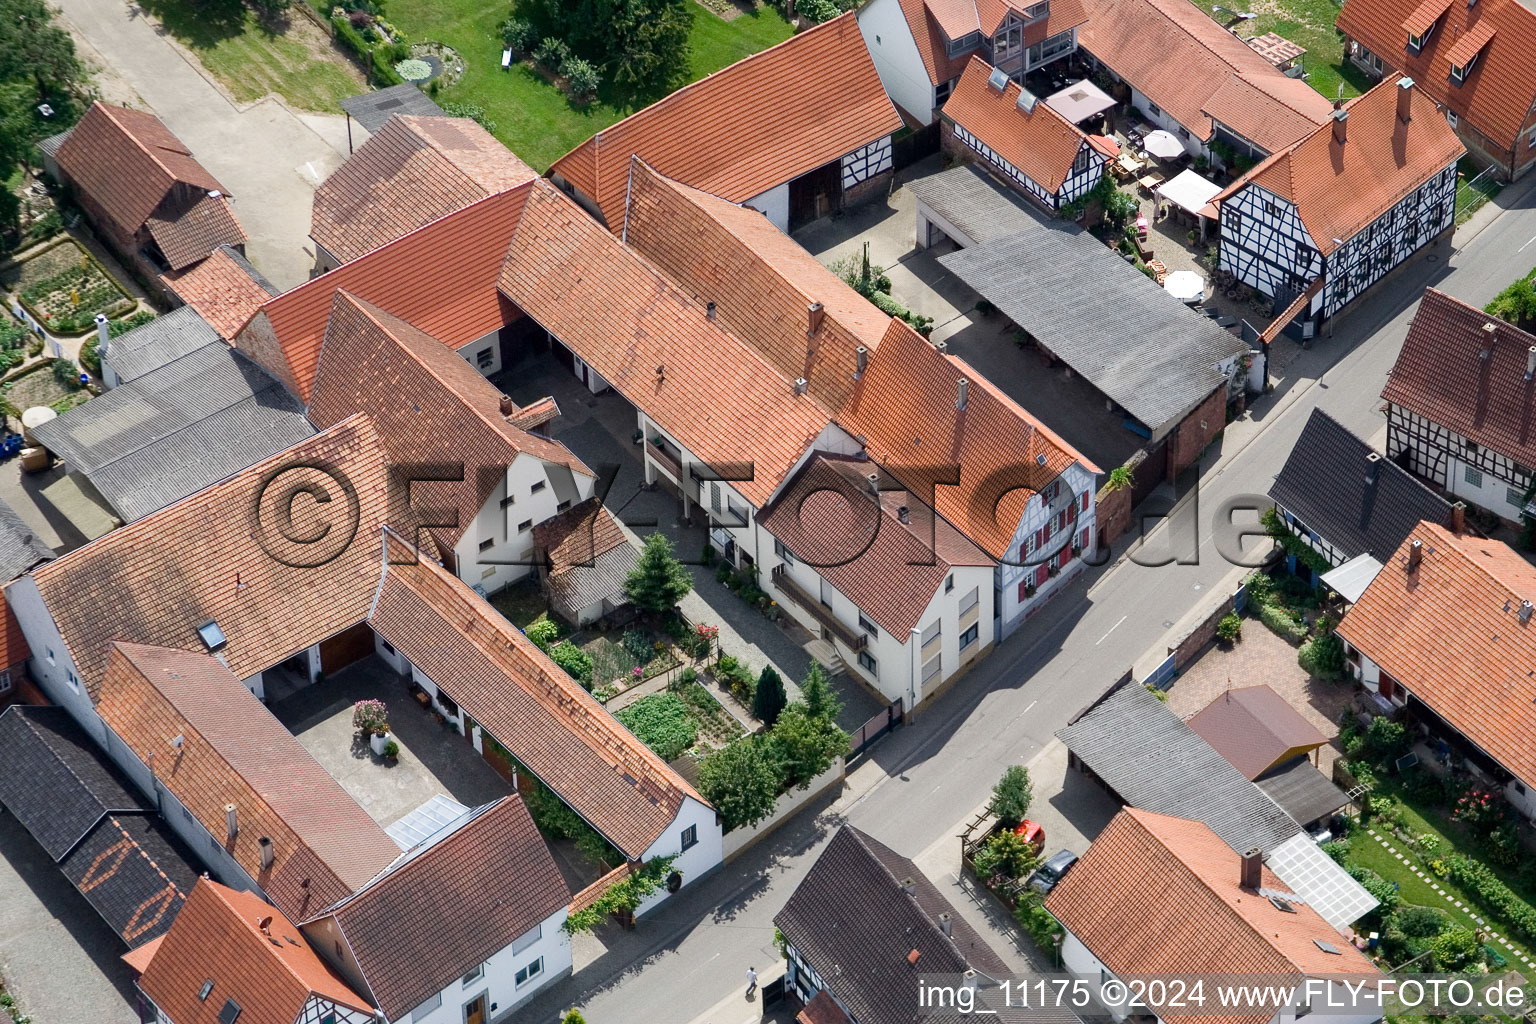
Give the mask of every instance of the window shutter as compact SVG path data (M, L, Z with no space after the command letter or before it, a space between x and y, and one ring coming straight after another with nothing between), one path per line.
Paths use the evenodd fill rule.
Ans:
M1078 546L1082 548L1086 549L1089 536L1089 530L1085 528L1080 532L1078 540Z
M1046 537L1046 529L1043 527L1037 531L1035 542L1035 547L1038 549L1044 545Z
M1048 566L1043 565L1036 567L1035 574L1035 583L1037 587L1043 585L1048 580L1049 576Z
M1065 568L1072 559L1072 550L1070 546L1064 546L1061 550L1058 559L1058 567Z
M1026 588L1030 583L1029 578L1024 578L1018 585L1018 600L1022 602L1027 599Z
M1085 513L1088 511L1089 501L1090 497L1089 492L1084 491L1081 496L1081 511Z

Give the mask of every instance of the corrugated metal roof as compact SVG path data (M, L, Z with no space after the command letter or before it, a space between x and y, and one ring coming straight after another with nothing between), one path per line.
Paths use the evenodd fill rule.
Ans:
M940 264L989 301L1055 355L1158 436L1229 380L1216 366L1248 351L1242 342L1173 297L1084 230L1065 221L1046 221L1012 202L1000 203L995 189L971 166L936 176L947 180L919 194L925 205L957 227L956 216L974 225L979 219L1014 227L1011 233L988 232L992 239L939 258Z
M110 340L105 360L116 373L121 383L126 383L200 348L221 341L218 333L193 307L185 306Z
M54 558L54 551L34 533L9 504L0 500L0 575L6 582L15 579L41 562Z
M220 342L199 348L56 418L33 432L39 442L64 459L70 470L84 474L126 521L136 520L229 476L314 434L301 405L279 383L248 358Z
M1256 847L1267 851L1302 831L1296 821L1140 684L1132 682L1109 695L1101 703L1055 734L1082 763L1131 806L1157 813L1202 821L1240 854Z
M1310 824L1345 806L1349 801L1343 792L1307 760L1302 759L1256 780L1255 784L1298 822Z

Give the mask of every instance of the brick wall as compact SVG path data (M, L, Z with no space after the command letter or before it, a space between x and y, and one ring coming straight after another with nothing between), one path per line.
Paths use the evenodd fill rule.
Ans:
M888 170L875 175L843 191L843 203L845 208L850 208L877 197L885 195L889 192L894 171Z
M1109 490L1107 483L1096 495L1096 518L1098 529L1098 540L1102 547L1109 548L1129 527L1132 520L1132 489L1128 486L1115 490Z
M1217 389L1181 422L1167 438L1168 452L1167 479L1172 480L1184 469L1193 464L1225 426L1227 389L1223 386Z

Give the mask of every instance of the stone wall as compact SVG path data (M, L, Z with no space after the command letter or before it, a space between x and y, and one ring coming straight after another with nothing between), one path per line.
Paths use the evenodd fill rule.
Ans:
M1183 469L1194 464L1204 450L1225 427L1227 388L1223 386L1213 392L1194 410L1186 416L1166 439L1168 447L1167 480L1174 480Z

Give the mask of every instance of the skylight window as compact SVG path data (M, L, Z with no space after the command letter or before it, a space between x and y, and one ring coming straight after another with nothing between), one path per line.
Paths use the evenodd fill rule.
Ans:
M213 979L206 979L199 990L198 997L199 1001L206 1001L214 985Z
M1342 955L1341 951L1331 943L1316 939L1313 939L1314 944L1321 950L1327 953L1338 955Z
M1282 912L1294 914L1297 913L1291 903L1284 899L1277 896L1270 896L1269 900L1274 907Z
M209 651L216 651L224 647L227 642L225 635L215 620L210 620L201 626L197 630L202 640Z
M242 1009L240 1005L230 998L225 1003L221 1009L217 1018L219 1024L234 1024L239 1017Z

